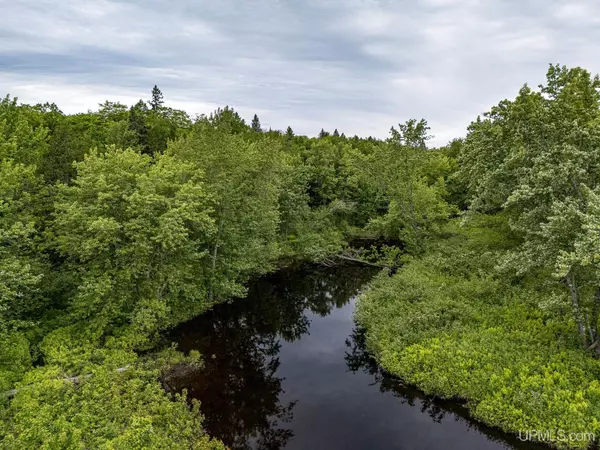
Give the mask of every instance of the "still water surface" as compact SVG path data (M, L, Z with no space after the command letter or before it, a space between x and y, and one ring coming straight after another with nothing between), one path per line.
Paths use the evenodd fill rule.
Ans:
M171 337L185 353L196 349L204 355L205 367L180 374L174 381L176 389L187 388L190 396L201 401L207 431L233 449L398 449L415 450L458 449L467 450L544 448L524 444L514 438L471 421L462 406L451 402L435 401L381 372L365 350L363 334L353 321L356 294L375 273L371 270L353 265L333 268L311 267L284 270L252 283L247 298L220 305L206 314L177 328Z

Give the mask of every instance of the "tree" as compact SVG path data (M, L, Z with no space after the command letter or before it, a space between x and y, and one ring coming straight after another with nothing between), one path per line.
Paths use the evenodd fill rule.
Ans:
M198 121L189 136L173 143L169 148L169 154L186 163L190 163L205 174L204 181L213 193L214 211L211 216L215 224L215 233L211 235L209 254L210 270L206 277L209 284L208 298L210 302L244 294L244 284L250 275L269 271L280 251L276 244L279 218L278 201L282 180L280 175L284 162L279 142L265 139L249 142L244 135L232 133L228 122L215 121L212 117Z
M75 175L74 162L81 161L86 153L93 148L102 148L109 137L107 132L115 122L98 114L91 113L66 116L62 115L54 119L49 126L51 130L48 140L48 149L45 153L40 164L40 170L47 184L56 182L69 183ZM114 136L114 140L122 140L131 145L135 144L133 132L128 130L127 122L119 122L121 126L121 136Z
M250 129L241 116L234 110L227 106L224 108L219 108L207 118L202 116L199 120L203 123L207 123L214 127L218 128L224 132L234 134L246 133Z
M318 136L320 139L329 136L329 133L327 132L322 128L321 131L320 131Z
M163 105L164 104L163 95L160 89L155 85L152 90L152 97L149 103L153 111L158 111Z
M468 181L469 203L473 211L504 210L509 217L511 228L523 238L522 244L504 260L502 267L522 274L548 270L564 284L583 346L599 352L598 324L600 309L600 285L593 250L595 246L590 230L594 230L597 197L600 184L600 80L581 68L569 69L556 65L549 68L546 82L537 93L525 85L514 101L504 101L487 113L484 120L479 119L471 125L459 157L460 168L459 175ZM586 256L584 249L593 252Z
M17 105L17 98L11 99L8 95L0 101L0 160L12 159L15 163L22 163L28 165L35 165L39 167L40 162L47 150L49 129L43 125L39 111L36 111L29 107Z
M286 138L287 140L291 140L294 136L294 132L290 125L288 126L286 130Z
M409 253L418 254L424 250L424 241L437 225L447 219L453 208L443 199L446 193L443 178L429 180L427 171L431 158L441 158L440 164L444 164L446 160L441 155L428 153L425 142L429 139L427 121L411 119L404 124L400 124L398 129L391 128L391 135L387 142L377 145L371 154L357 160L356 164L364 168L361 175L364 183L375 187L376 194L387 202L387 207L384 215L372 218L368 226L372 232L390 239L400 239Z
M35 167L18 164L8 160L0 162L0 332L22 328L30 324L35 311L44 305L40 289L40 282L44 274L44 268L35 241L35 235L41 225L36 213L39 191L42 185L35 173Z
M251 128L254 132L258 132L258 133L262 132L262 130L259 118L258 117L255 113L251 124Z
M114 102L106 101L103 103L99 104L98 115L100 115L104 121L122 121L127 120L128 114L128 110L127 106L119 102Z
M24 381L24 385L10 402L7 412L9 416L0 430L3 445L9 448L103 448L126 449L192 448L200 450L225 450L220 442L211 439L202 428L202 419L197 401L190 408L184 395L170 396L163 388L158 380L165 365L177 364L181 358L159 356L157 361L145 361L137 358L134 352L113 351L96 352L96 359L93 363L87 362L85 376L80 376L76 383L65 378L65 364L50 363L30 371ZM101 353L109 354L100 365L97 360ZM63 341L62 346L69 344Z
M0 159L0 390L5 391L13 387L32 366L32 357L30 353L30 338L36 330L37 321L49 304L43 288L44 278L50 274L49 265L46 257L41 250L40 230L43 229L45 216L42 206L42 179L36 172L36 166L19 163L10 158ZM2 137L0 133L0 148L2 145Z
M340 135L337 129L338 128L336 128L333 133L333 137L340 137Z
M143 153L150 154L150 150L148 140L149 131L147 121L148 109L145 103L139 99L138 103L131 107L129 113L129 129L135 133L136 137L136 144Z
M53 224L54 248L65 260L63 270L71 274L77 288L68 295L70 322L84 324L96 336L110 334L123 336L132 345L142 345L147 337L169 325L197 314L207 308L205 283L208 266L208 245L215 231L211 196L201 179L201 173L192 166L161 154L153 165L151 157L129 150L112 148L103 154L93 152L77 165L77 178L71 186L60 186L56 202L56 217Z
M178 127L170 118L162 114L150 114L147 121L148 127L148 145L149 153L155 155L159 153L163 153L167 148L169 140L175 139L178 135Z

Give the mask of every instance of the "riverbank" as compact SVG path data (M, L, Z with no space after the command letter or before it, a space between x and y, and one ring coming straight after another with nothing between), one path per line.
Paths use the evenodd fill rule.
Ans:
M499 431L477 423L467 416L462 405L451 401L441 402L425 396L379 370L364 345L364 335L353 320L356 295L379 270L363 265L344 264L331 267L315 265L284 269L256 280L250 284L247 297L216 306L206 313L172 330L164 345L175 343L184 354L199 353L205 364L169 373L167 385L172 393L187 390L188 399L199 399L205 420L203 424L209 435L222 441L231 449L266 448L284 448L290 450L343 448L349 450L371 448L429 450L456 448L467 450L536 450L543 447L529 445Z
M542 284L535 277L517 279L495 268L503 254L514 245L505 222L501 217L480 217L462 228L457 221L450 222L441 241L433 244L426 255L410 262L392 277L381 274L359 298L356 318L366 330L367 345L383 368L429 394L449 399L463 399L475 419L530 440L540 440L561 448L588 448L595 436L600 436L600 362L581 350L563 292L551 283Z

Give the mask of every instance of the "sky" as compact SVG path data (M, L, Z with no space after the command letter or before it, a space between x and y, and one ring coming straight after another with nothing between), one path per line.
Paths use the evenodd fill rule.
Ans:
M524 82L536 86L543 82L549 63L583 67L594 73L600 72L600 0L414 0L410 1L358 0L119 0L0 0L0 95L10 94L25 103L54 102L66 113L84 112L107 100L132 104L141 98L148 99L155 83L163 92L166 105L195 114L209 113L220 106L231 105L249 122L256 112L264 128L285 129L289 124L297 134L317 135L321 128L350 135L387 137L390 127L412 118L425 118L431 127L432 145L444 145L453 138L464 136L469 123L504 98L514 98Z

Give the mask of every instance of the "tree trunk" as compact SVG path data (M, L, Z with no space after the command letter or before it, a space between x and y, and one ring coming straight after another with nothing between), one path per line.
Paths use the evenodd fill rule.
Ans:
M593 351L596 358L600 357L600 337L598 333L598 321L600 317L600 287L596 292L594 296L594 301L591 312L590 317L590 325L589 323L591 342L588 348Z
M219 221L219 223L212 254L212 268L211 279L209 288L208 295L209 302L213 303L214 295L214 290L213 285L214 277L216 269L216 265L218 253L218 249L220 245L220 237L222 228L222 224L223 220L222 221L222 217Z
M584 316L581 309L579 301L579 296L577 288L574 274L570 273L566 275L564 280L569 289L571 300L572 308L576 322L578 326L579 334L583 342L584 348L588 348L587 335L587 328L584 322Z

